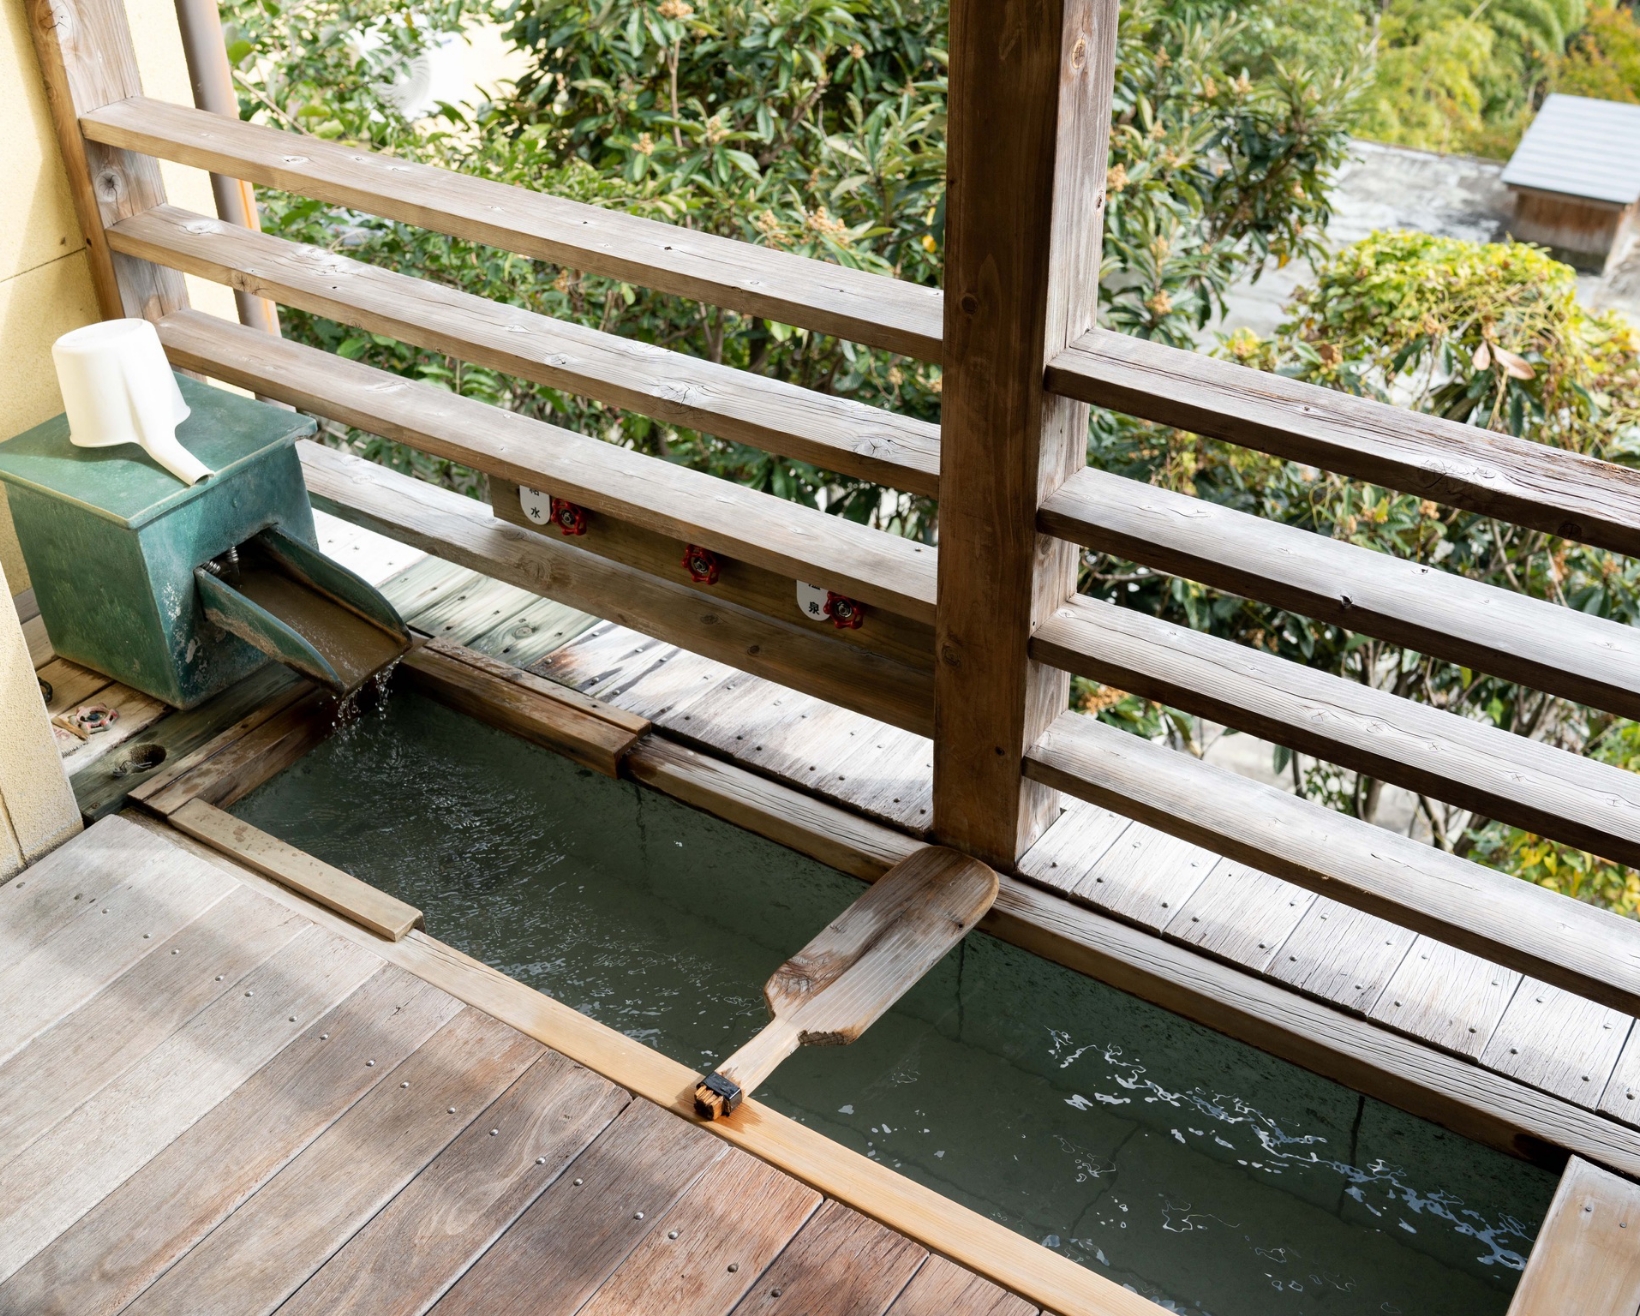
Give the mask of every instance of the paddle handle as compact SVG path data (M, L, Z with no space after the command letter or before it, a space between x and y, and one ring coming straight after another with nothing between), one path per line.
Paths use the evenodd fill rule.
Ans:
M728 1114L738 1107L745 1094L756 1090L783 1061L795 1052L800 1043L801 1029L792 1019L777 1017L698 1084L695 1093L695 1109L703 1118L714 1119Z

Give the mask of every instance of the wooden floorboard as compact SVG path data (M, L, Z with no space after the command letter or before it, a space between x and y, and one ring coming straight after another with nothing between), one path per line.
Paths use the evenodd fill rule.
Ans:
M1521 981L1480 1058L1488 1067L1587 1108L1596 1108L1631 1028L1633 1019L1617 1011L1528 978Z
M1316 899L1315 894L1243 864L1228 861L1218 863L1163 930L1166 936L1259 973L1267 970Z
M837 1202L827 1202L819 1209L734 1309L735 1316L772 1316L800 1312L807 1316L883 1316L926 1259L927 1250Z
M702 1130L673 1117L651 1103L637 1099L463 1276L438 1305L439 1316L564 1316L578 1311L699 1176L727 1154L728 1147Z
M37 1137L139 1061L212 1001L234 989L242 978L295 937L308 921L242 886L237 888L71 1013L0 1065L0 1166L9 1161Z
M1034 1316L1037 1310L1024 1300L969 1272L942 1257L931 1255L889 1309L889 1316Z
M384 966L354 992L308 1025L303 1034L233 1093L100 1202L0 1288L0 1312L7 1316L110 1316L123 1308L420 1045L463 1006L456 999L396 967Z
M0 971L0 1061L9 1057L211 907L234 888L231 880L201 864L176 865L164 857L145 856L126 881L93 900L79 902L78 913Z
M132 1316L181 1312L243 1316L273 1311L473 1121L545 1048L480 1012L468 1009L458 1013L126 1309Z
M1271 968L1272 978L1349 1010L1365 1014L1372 1009L1414 942L1416 935L1387 921L1324 898L1318 898L1277 954Z
M415 1316L431 1307L626 1106L629 1095L590 1071L548 1051L474 1121L280 1309L281 1316L324 1316L345 1311L354 1316Z
M106 818L8 892L0 917L18 913L25 961L76 985L52 1007L68 1006L0 1069L0 1316L310 1312L532 1311L651 1312L728 1316L742 1302L758 1310L820 1309L882 1314L926 1259L928 1246L832 1201L810 1184L820 1163L862 1167L890 1197L877 1208L959 1243L979 1262L1056 1294L1055 1308L1084 1316L1151 1309L1107 1282L748 1102L747 1117L777 1135L710 1131L624 1089L479 1005L443 990L429 961L415 977L390 962L421 936L386 941L149 821ZM607 1051L617 1041L623 1075L647 1094L671 1101L673 1062L558 1006ZM181 909L171 935L142 937L137 926L160 926L126 891L148 891L155 909ZM144 875L84 899L95 866L129 873L134 862ZM15 981L0 1005L14 1019L39 1015ZM995 1306L990 1286L964 1271L959 1288ZM555 1005L489 971L512 995ZM144 917L112 936L121 911ZM735 1145L756 1142L767 1160Z
M125 1074L108 1085L0 1169L0 1280L7 1278L227 1096L295 1038L306 1025L356 988L380 963L370 952L313 926L245 978L234 992L218 998Z
M636 1313L664 1312L671 1316L727 1316L820 1205L822 1195L744 1152L732 1148L703 1173L658 1221L581 1309L579 1316L629 1316Z
M1479 1060L1523 978L1520 974L1424 936L1418 936L1368 1015L1373 1019L1471 1059Z

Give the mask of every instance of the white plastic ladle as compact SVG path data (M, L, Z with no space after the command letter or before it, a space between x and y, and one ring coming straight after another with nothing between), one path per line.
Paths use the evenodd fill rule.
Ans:
M176 426L190 414L152 322L141 319L115 319L84 326L56 339L52 351L73 444L84 447L103 447L136 442L160 465L189 486L213 472L176 439Z

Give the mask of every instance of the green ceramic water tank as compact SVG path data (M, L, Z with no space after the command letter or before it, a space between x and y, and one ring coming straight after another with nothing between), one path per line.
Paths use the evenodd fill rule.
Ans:
M67 418L60 415L0 445L0 473L43 621L56 653L178 707L191 707L269 661L264 652L206 620L193 572L271 526L308 545L316 545L313 517L294 444L315 427L306 417L178 376L191 415L178 426L177 439L216 472L190 488L136 447L80 448L70 442Z

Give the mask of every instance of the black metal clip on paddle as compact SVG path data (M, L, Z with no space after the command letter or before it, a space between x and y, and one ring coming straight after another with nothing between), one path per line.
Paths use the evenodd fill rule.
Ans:
M697 1083L694 1108L706 1120L729 1115L800 1045L845 1045L852 1042L931 969L983 916L998 894L998 876L984 864L948 847L925 847L898 863L772 976L764 990L772 1022Z

